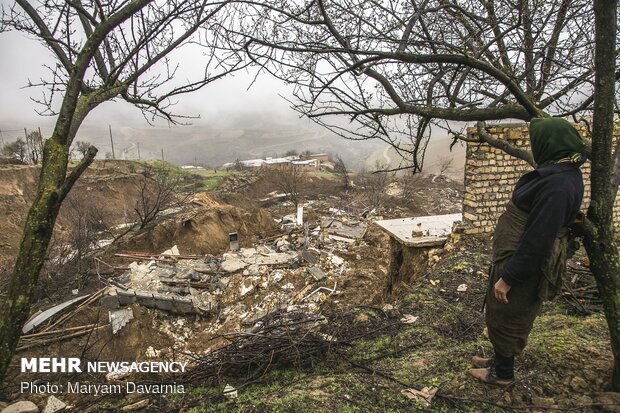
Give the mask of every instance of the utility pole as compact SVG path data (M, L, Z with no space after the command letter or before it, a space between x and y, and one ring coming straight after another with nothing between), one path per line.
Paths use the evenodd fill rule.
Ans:
M166 160L164 158L164 151L162 147L161 150L161 159L162 161Z
M137 145L138 157L139 162L141 160L140 151L140 143L138 141Z
M111 144L112 154L112 159L115 159L115 154L113 140L111 125L109 125L109 132Z

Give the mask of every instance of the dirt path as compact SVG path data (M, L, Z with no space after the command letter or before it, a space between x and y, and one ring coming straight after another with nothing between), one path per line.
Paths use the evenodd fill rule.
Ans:
M386 162L387 166L391 165L392 161L393 160L389 157L388 152L391 147L392 146L388 146L384 149L383 154L383 156Z

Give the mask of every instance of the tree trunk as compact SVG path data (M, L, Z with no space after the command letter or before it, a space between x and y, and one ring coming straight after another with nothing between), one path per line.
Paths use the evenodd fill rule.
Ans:
M591 223L585 242L593 273L595 277L603 304L610 335L612 352L614 356L612 386L614 391L620 391L620 258L615 239L613 221L614 191L612 185L612 173L614 162L612 155L613 111L615 100L615 39L617 26L616 17L616 0L596 0L594 4L596 36L595 59L595 93L592 138L591 202L588 211L588 217Z
M37 195L28 213L16 262L10 283L7 297L3 304L0 314L0 380L4 377L21 335L21 329L29 316L30 308L38 282L38 277L44 262L55 223L61 204L68 192L79 176L92 162L96 154L96 149L92 148L84 158L78 167L67 178L68 152L71 139L68 144L59 143L58 136L53 136L45 142L43 153L43 159Z

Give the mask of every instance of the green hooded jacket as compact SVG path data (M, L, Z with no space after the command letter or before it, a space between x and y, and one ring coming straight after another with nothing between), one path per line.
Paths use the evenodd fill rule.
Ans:
M539 168L551 164L560 162L566 162L579 163L583 162L586 149L585 144L583 139L576 129L564 118L532 118L529 129L533 158Z

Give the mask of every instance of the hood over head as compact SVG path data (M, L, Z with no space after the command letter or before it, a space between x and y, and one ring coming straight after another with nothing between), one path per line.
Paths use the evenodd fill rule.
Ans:
M532 152L534 160L539 167L555 163L561 160L575 163L579 163L583 162L584 156L586 150L584 140L578 132L567 120L560 118L532 118L529 129Z

